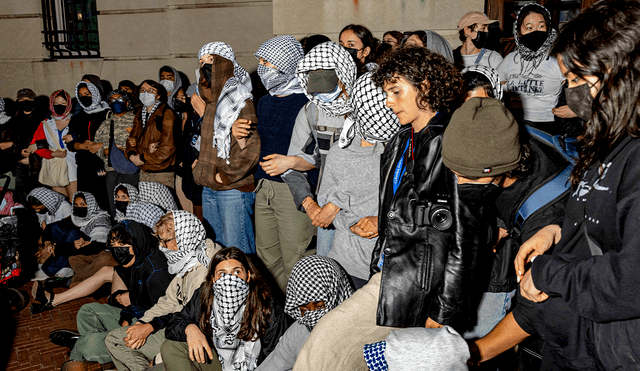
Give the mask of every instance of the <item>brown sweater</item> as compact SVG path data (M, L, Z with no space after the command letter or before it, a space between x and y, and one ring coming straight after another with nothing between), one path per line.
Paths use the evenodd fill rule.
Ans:
M141 119L142 109L138 111L133 121L133 127L129 137L136 139L136 146L130 146L128 142L126 148L127 157L137 154L141 154L141 160L146 163L139 168L143 171L153 172L172 171L171 167L175 164L174 124L176 117L172 110L165 104L160 104L149 118L145 127L143 128ZM153 143L158 143L156 151L153 153L149 153L149 146Z

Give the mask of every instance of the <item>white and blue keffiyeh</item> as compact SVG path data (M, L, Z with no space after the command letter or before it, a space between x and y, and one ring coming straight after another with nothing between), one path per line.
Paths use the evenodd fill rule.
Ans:
M262 82L272 96L296 94L301 94L305 92L294 74L298 63L304 56L303 48L299 42L291 35L283 35L268 40L261 45L254 55L258 60L262 58L276 67L275 69L261 64L258 65L257 70Z

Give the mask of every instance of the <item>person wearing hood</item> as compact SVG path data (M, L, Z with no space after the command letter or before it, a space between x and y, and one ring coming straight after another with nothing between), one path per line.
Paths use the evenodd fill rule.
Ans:
M158 73L158 80L161 85L165 88L167 95L167 103L175 112L175 99L174 99L178 92L182 87L182 83L180 75L178 71L174 68L170 66L166 65L161 67Z
M561 127L554 122L554 115L567 118L576 116L568 106L555 107L562 89L562 84L565 79L560 70L556 58L550 55L550 50L557 37L557 31L551 27L551 15L546 8L536 3L530 3L523 6L518 13L514 25L513 32L517 49L507 55L497 69L502 83L506 85L508 96L505 100L505 104L518 120L522 124L528 125L551 134L561 134Z
M106 344L118 371L140 371L145 370L160 351L165 338L165 328L175 313L180 312L191 299L194 293L201 285L205 281L211 259L222 247L206 237L204 226L194 215L186 211L180 210L167 213L156 223L155 232L160 244L160 250L166 255L170 274L176 274L168 287L166 292L151 309L147 310L137 323L129 327L120 327L110 332L106 339Z
M133 128L128 139L125 152L128 159L140 168L140 181L161 183L172 189L175 187L175 158L174 127L177 120L176 115L167 103L167 93L164 86L152 80L144 80L140 86L139 98L143 105L142 109L136 113L133 123Z
M497 99L502 101L503 94L502 87L500 83L498 73L495 69L481 65L477 64L464 68L461 72L464 79L464 83L466 94L465 100L475 97L488 97Z
M78 190L86 191L93 194L102 209L107 209L109 204L107 197L105 184L106 180L103 161L96 154L104 145L95 141L95 134L102 125L109 110L109 105L101 99L101 94L97 87L91 82L81 81L76 86L76 96L82 109L79 113L73 116L69 124L69 134L64 136L64 140L67 144L68 150L74 152L78 166Z
M459 34L459 39L464 43L453 51L454 59L455 64L461 69L467 67L478 64L495 69L499 66L503 59L500 53L486 48L489 38L488 26L500 21L494 20L490 20L484 13L477 11L471 11L464 15L458 23L457 27Z
M229 45L222 42L211 42L201 48L198 55L200 65L198 82L200 96L193 94L191 98L197 104L206 103L201 129L201 135L196 144L199 154L193 172L195 181L204 187L202 195L203 215L215 233L215 241L227 247L234 246L248 254L255 254L255 242L252 219L255 197L254 168L258 164L260 151L260 138L256 128L257 119L251 93L252 87L249 75L235 60L235 54Z
M128 183L137 185L139 178L139 171L138 167L126 158L125 151L127 139L133 127L134 112L130 94L122 90L114 90L109 93L106 100L111 108L103 123L95 134L95 143L102 143L102 148L95 153L103 162L106 173L105 180L105 188L108 195L113 194L116 185L122 183ZM112 218L115 217L116 210L113 197L108 197L109 201L109 211Z
M72 330L58 331L61 336L52 336L51 341L72 348L69 356L71 360L62 365L61 370L101 369L108 369L114 366L104 367L111 362L111 357L105 345L105 340L109 332L120 327L126 327L134 323L153 307L164 294L173 277L168 271L167 259L164 254L157 249L157 241L148 227L132 221L127 221L114 226L108 234L107 244L119 266L112 268L116 273L112 285L112 293L109 298L109 304L92 303L83 305L77 313L77 335ZM47 292L50 296L44 306L48 307L55 298L54 292Z
M417 46L424 47L445 57L448 61L453 62L454 60L453 51L448 41L439 34L434 31L426 30L427 29L410 32L405 32L402 42L402 46Z
M114 197L116 208L116 221L133 220L141 223L153 228L161 216L168 211L179 210L168 187L160 183L144 182L140 182L137 188L130 184L124 183L118 184L114 190Z
M102 81L99 76L91 74L86 74L82 77L81 81L91 83L97 88L100 95L100 100L103 100L105 92L105 90L103 86Z
M271 176L274 164L278 158L286 156L296 117L308 100L295 74L296 65L304 56L300 43L293 36L285 35L268 40L259 47L254 56L259 60L258 73L269 93L259 100L257 114L261 125L257 127L261 140L260 166L256 170L255 179L257 184L255 212L256 234L256 252L278 284L282 293L286 290L288 277L295 263L302 257L313 253L313 249L308 249L314 234L314 229L310 219L304 216L297 208L288 187L279 175Z
M276 171L267 172L273 176L279 174L288 186L298 209L306 212L313 225L319 228L317 232L317 254L326 255L330 249L334 229L329 229L335 215L334 210L322 209L315 200L315 186L320 183L315 168L321 173L328 152L332 145L338 141L347 115L353 110L349 101L357 74L357 65L347 50L334 42L326 42L315 46L298 64L296 75L309 101L298 113L287 155L277 159L273 164Z
M352 57L358 68L358 77L364 73L373 70L376 66L374 62L374 58L377 54L377 49L379 42L372 34L370 30L363 25L349 24L342 29L339 35L339 43Z
M130 80L123 80L118 83L118 89L116 90L121 90L127 92L130 96L134 114L137 110L142 108L142 104L137 96L139 96L138 91L138 86Z
M71 133L70 122L72 120L71 109L71 99L68 93L63 90L58 90L51 94L49 101L49 108L51 113L51 117L43 121L37 129L30 143L36 148L35 153L43 159L64 158L67 164L67 169L68 179L52 187L52 189L64 195L69 199L74 195L78 188L77 183L78 175L76 153L70 150L70 144L64 140Z

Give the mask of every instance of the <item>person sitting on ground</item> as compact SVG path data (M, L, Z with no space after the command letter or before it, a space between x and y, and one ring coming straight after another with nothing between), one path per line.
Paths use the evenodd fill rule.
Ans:
M289 325L282 308L273 300L269 287L254 265L240 249L232 247L220 250L214 256L211 262L205 283L193 294L192 298L180 313L175 314L165 331L166 339L161 351L163 362L167 370L254 370L273 350Z
M159 183L151 182L139 182L137 187L127 183L121 183L116 186L114 190L114 201L116 209L116 215L115 220L120 221L125 220L125 214L130 203L145 203L154 205L163 210L162 216L165 212L179 209L175 201L172 193L167 186ZM152 228L155 226L155 222L149 227Z
M175 312L180 312L192 297L194 293L201 285L205 281L211 259L221 246L206 238L205 228L196 216L186 211L173 211L164 215L156 225L156 235L160 243L160 250L166 254L169 269L169 273L176 275L169 285L165 294L153 307L146 311L137 323L129 327L120 327L110 332L106 339L107 348L117 369L121 371L140 371L146 369L160 351L165 338L165 328Z

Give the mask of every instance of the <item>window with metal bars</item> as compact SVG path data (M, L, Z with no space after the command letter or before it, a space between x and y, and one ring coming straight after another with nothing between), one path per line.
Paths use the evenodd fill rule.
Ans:
M100 57L97 17L96 0L42 0L42 9L44 28L44 44L49 53L51 59L72 58L85 58Z

